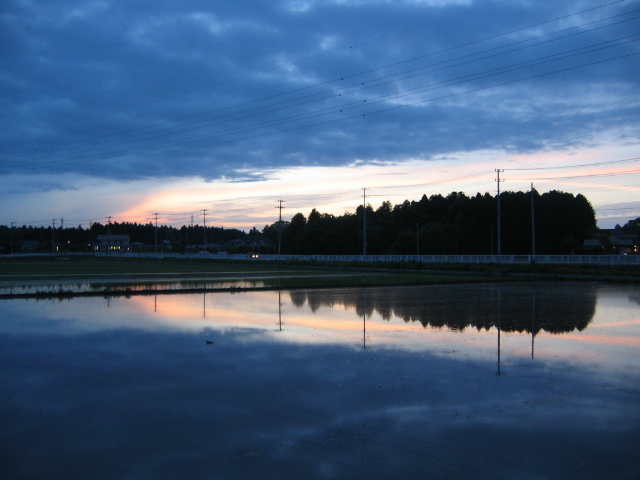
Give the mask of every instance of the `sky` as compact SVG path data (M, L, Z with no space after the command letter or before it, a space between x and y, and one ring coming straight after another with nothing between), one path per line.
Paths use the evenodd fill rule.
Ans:
M144 2L84 0L4 0L0 6L0 216L1 225L74 226L108 221L148 223L153 220L178 227L192 223L248 230L312 210L340 215L366 202L377 209L384 200L394 204L455 191L473 195L500 191L558 190L586 196L595 208L599 228L609 228L640 216L640 0L508 0L284 0L217 2L196 0Z

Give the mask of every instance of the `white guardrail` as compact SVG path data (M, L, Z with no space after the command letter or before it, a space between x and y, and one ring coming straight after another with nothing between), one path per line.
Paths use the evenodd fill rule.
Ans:
M498 255L288 255L266 254L205 254L133 253L94 253L95 256L120 256L144 258L180 258L203 259L273 261L306 261L329 262L414 262L438 264L455 263L496 264L529 264L534 263L545 264L597 265L620 266L627 266L640 265L640 255ZM66 256L59 252L58 256Z
M534 263L545 264L597 265L620 266L629 266L640 265L640 255L491 255L293 255L259 254L252 253L244 254L210 253L204 254L150 253L72 252L59 252L55 254L49 253L36 253L7 255L3 258L55 257L61 260L76 256L147 258L221 260L284 261L350 262L413 262L438 264L457 263L492 264L529 264Z

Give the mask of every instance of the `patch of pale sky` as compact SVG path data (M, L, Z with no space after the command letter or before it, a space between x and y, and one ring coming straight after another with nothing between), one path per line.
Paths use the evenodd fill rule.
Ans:
M520 169L579 165L629 158L640 155L639 145L515 155L491 151L467 152L437 160L409 159L403 162L375 165L354 163L350 166L334 167L298 167L273 170L264 181L236 182L206 181L199 177L152 179L125 182L87 178L77 175L61 175L56 186L44 186L41 192L26 192L17 196L13 194L11 213L0 213L0 223L33 224L56 218L67 218L66 223L88 225L89 221L105 222L109 215L113 221L147 223L159 212L159 221L179 227L190 223L190 215L194 215L195 223L202 224L202 209L207 209L207 225L247 230L276 222L278 214L276 200L285 200L283 219L288 220L298 211L306 216L315 207L321 212L339 215L356 210L363 200L362 188L367 187L367 202L375 209L388 199L393 205L437 194L445 196L454 191L461 191L470 196L478 193L496 195L495 169L507 169L502 174L501 191L529 191L531 182L540 193L556 190L585 194L595 208L600 227L607 228L640 216L640 202L636 200L640 189L640 172L617 177L567 178L573 176L613 173L640 169L637 164L630 164L548 170L524 170ZM4 179L4 191L23 182L33 185L34 179L15 175ZM42 218L33 218L33 211L42 212Z

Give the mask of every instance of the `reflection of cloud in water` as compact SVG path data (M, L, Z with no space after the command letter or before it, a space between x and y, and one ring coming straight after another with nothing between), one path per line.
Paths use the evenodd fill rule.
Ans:
M640 304L640 293L637 293L629 296L629 301L633 302L634 303Z
M542 330L552 333L562 333L576 330L583 331L589 324L595 315L597 292L595 286L590 284L575 286L560 285L551 289L548 284L539 287L527 285L405 287L400 296L397 289L384 288L298 291L291 293L292 303L300 308L306 303L313 312L323 307L332 307L337 304L356 311L359 316L370 316L376 311L385 321L397 316L407 322L420 322L423 326L442 327L463 331L466 327L487 330L497 325L498 312L500 308L502 331L537 333Z
M468 360L453 361L424 352L416 355L392 348L378 353L333 345L299 345L255 340L256 330L236 329L223 332L210 329L200 334L119 329L63 338L56 336L0 336L4 393L0 404L4 427L0 437L5 478L228 478L293 478L533 478L605 478L628 478L639 466L634 449L640 439L637 428L640 412L636 400L637 385L616 384L570 365L551 370L542 365L529 364L520 374L497 377L490 366ZM203 334L214 343L207 347L202 340Z

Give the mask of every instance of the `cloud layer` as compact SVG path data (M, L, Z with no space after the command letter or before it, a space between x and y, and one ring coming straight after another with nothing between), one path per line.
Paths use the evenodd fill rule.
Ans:
M158 211L162 222L180 227L208 207L212 224L246 229L275 222L274 200L286 199L287 215L317 209L340 215L362 203L362 186L371 187L372 205L458 191L495 194L494 169L534 167L539 171L506 172L504 190L528 190L533 181L539 191L559 190L584 194L594 204L601 228L640 216L637 200L640 156L639 45L640 2L625 0L572 0L565 2L406 0L228 2L224 4L189 0L180 3L73 0L42 2L7 0L0 9L0 202L10 207L0 212L0 224L52 225L52 217L78 224L107 220L147 222ZM583 165L624 159L632 162L589 168Z
M637 141L638 107L638 2L586 2L384 2L380 1L336 2L234 2L228 5L194 1L142 5L128 2L66 1L46 4L14 1L5 3L1 17L3 73L0 77L3 156L2 173L73 173L122 179L189 175L212 179L259 179L261 170L280 167L348 164L354 161L390 162L487 149L520 153L590 145L603 130L625 141Z

